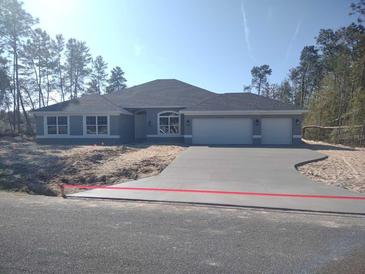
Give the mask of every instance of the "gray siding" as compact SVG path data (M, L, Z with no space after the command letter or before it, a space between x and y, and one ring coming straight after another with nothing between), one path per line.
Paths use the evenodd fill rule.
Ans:
M37 141L38 143L43 144L78 145L91 145L95 144L99 145L103 144L108 145L116 145L124 143L132 142L134 139L134 116L121 114L122 115L113 115L109 116L109 127L110 135L118 136L120 137L113 138L93 137L87 138L83 137L77 138L78 137L68 138L69 137L61 138L38 138ZM70 116L69 119L70 136L83 136L83 116ZM43 135L43 117L39 116L37 124L37 135Z
M147 142L155 143L168 144L184 143L184 138L182 137L147 137Z
M45 135L44 134L44 117L42 116L37 116L35 117L36 125L36 135L41 136Z
M37 143L41 144L50 145L55 145L53 144L62 145L117 145L121 144L119 138L39 138L41 139L37 139Z
M116 115L111 115L110 118L110 122L109 120L110 126L110 135L120 135L120 124L121 114L120 116Z
M69 134L73 136L78 135L83 135L83 116L70 116L69 118L70 124L69 129L70 127L70 132Z
M303 116L297 115L292 117L292 125L293 135L301 135L301 131L303 119ZM298 120L298 125L297 123Z
M192 118L194 117L185 115L184 116L183 122L184 126L184 134L187 135L191 135L192 133Z
M253 135L261 135L261 117L257 117L259 116L255 117L252 117L253 121Z
M295 116L293 116L292 121L292 134L295 135L301 135L302 124L303 120L303 116L299 115ZM293 138L292 140L292 144L297 145L301 144L302 143L301 138Z

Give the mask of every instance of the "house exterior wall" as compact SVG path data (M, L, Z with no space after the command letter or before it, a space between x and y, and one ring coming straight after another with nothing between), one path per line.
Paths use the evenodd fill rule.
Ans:
M110 117L109 115L109 121L110 127L109 132L110 130L110 135L119 135L121 130L120 123L121 115L119 116L115 115L111 115Z
M182 109L180 108L145 108L147 109L143 109L146 113L146 119L147 125L146 132L147 136L150 135L158 135L158 115L160 112L169 111L180 112L178 111ZM180 124L180 128L182 129L181 126ZM181 123L181 118L180 121Z
M213 115L185 115L183 120L184 128L184 142L187 144L192 144L192 122L193 118L251 118L253 122L253 145L261 145L261 120L264 118L288 118L292 119L292 144L297 145L301 144L301 127L303 119L303 115L227 115L221 116L217 115L211 116Z
M115 145L130 142L134 140L134 120L132 115L126 115L122 114L118 115L108 115L109 125L109 134L106 136L91 136L85 134L85 116L90 115L105 115L103 114L95 114L91 113L86 115L76 115L58 114L60 115L68 117L68 135L64 136L59 136L55 135L49 136L45 133L46 121L47 116L39 115L36 116L36 137L37 143L44 144L60 144L64 145L79 144L85 145L90 144L96 144ZM48 116L57 116L57 113Z
M160 108L148 108L134 109L134 111L145 111L146 115L146 139L148 142L167 143L175 143L184 141L183 134L184 136L184 131L183 114L180 115L180 134L175 136L164 136L159 134L158 123L158 117L159 113L167 111L179 112L183 108L174 108L162 107ZM134 130L133 133L134 135Z
M40 115L36 116L36 122L37 142L43 144L102 144L111 145L127 143L135 141L134 116L130 115L121 114L119 115L109 115L109 136L103 136L97 137L85 135L84 119L83 115L69 115L69 135L61 137L55 136L48 137L45 131L45 117ZM163 143L179 143L192 144L192 124L193 118L202 118L206 117L213 118L230 118L234 117L243 118L251 118L253 127L253 145L261 145L261 120L266 117L292 118L292 144L296 145L301 143L301 127L303 119L303 115L217 115L188 115L180 114L180 134L175 136L164 136L158 134L158 113L165 111L174 111L179 112L180 108L145 108L146 116L146 140L150 142Z
M39 136L43 136L44 134L44 117L42 116L37 116L35 117L36 127L36 134Z
M118 145L121 143L120 142L119 138L70 138L64 137L66 138L37 138L37 143L47 145Z
M292 117L292 133L293 135L292 144L297 145L302 143L301 140L302 135L301 137L302 132L301 131L302 129L303 117L304 119L303 115L297 115Z
M70 135L74 136L78 136L83 135L83 116L70 116L69 119L70 124L69 127L70 131Z

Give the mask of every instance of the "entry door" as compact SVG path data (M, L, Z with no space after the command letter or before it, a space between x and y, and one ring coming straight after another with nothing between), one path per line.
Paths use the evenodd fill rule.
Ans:
M146 113L144 112L139 112L141 113L136 113L134 117L135 117L135 139L145 139L146 137Z
M235 144L252 144L252 120L247 118L194 118L192 122L192 140L193 144L228 144L226 145Z

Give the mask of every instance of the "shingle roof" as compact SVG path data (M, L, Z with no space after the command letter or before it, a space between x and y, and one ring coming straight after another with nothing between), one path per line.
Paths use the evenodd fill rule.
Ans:
M201 88L173 79L160 79L131 87L115 93L104 95L85 95L79 98L56 104L35 110L35 112L52 111L72 112L76 113L97 112L107 112L116 111L127 114L131 114L126 109L156 107L179 107L194 111L255 110L294 110L298 108L290 104L286 104L276 100L250 93L233 93L217 94Z
M300 109L295 106L291 104L287 104L280 101L276 100L250 93L226 93L224 94L217 94L213 97L207 99L191 107L189 107L185 110L205 111L220 110L224 111L233 110L291 110Z
M183 82L175 79L159 79L139 85L131 87L115 93L105 95L103 96L119 106L127 108L142 107L178 106L185 107L189 107L215 95L215 93L209 91Z
M85 95L79 98L59 103L45 107L35 110L35 112L52 111L56 111L80 113L93 111L94 112L107 112L116 111L121 112L126 114L130 114L129 112L121 108L115 104L100 95L94 94L92 95Z

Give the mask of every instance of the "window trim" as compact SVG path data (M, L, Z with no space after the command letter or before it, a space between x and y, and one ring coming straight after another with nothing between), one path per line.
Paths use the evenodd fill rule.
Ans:
M157 114L157 135L161 137L173 137L180 136L181 134L181 115L179 112L172 110L165 110L163 111L162 111ZM176 115L174 116L164 116L167 117L177 117L178 119L178 133L171 134L171 133L166 134L162 134L160 131L160 117L164 117L163 113L173 113ZM170 123L169 124L168 126L170 127ZM170 122L170 118L169 121Z
M110 134L110 116L120 116L113 112L105 113L77 113L73 113L52 112L52 113L49 112L35 115L43 118L43 134L39 135L36 131L36 139L80 139L101 138L116 139L120 138L120 134ZM86 116L107 116L108 122L108 135L87 135L86 132L85 122ZM53 117L56 116L67 116L68 126L68 135L63 134L57 135L59 134L48 134L47 125L47 117ZM82 116L82 134L78 135L71 135L71 116Z
M70 122L69 115L57 114L53 115L47 115L43 116L44 122L43 120L44 126L44 136L51 137L64 137L69 136L70 132ZM59 134L58 131L58 117L66 117L67 121L67 133L65 134ZM48 131L48 117L56 117L56 125L54 125L52 126L56 126L56 134L49 134Z
M105 137L110 136L110 115L100 114L86 114L88 115L83 115L83 136L94 137ZM88 134L87 131L87 127L86 120L87 122L87 117L96 117L96 134ZM107 134L99 134L98 131L98 117L106 117L107 119Z

